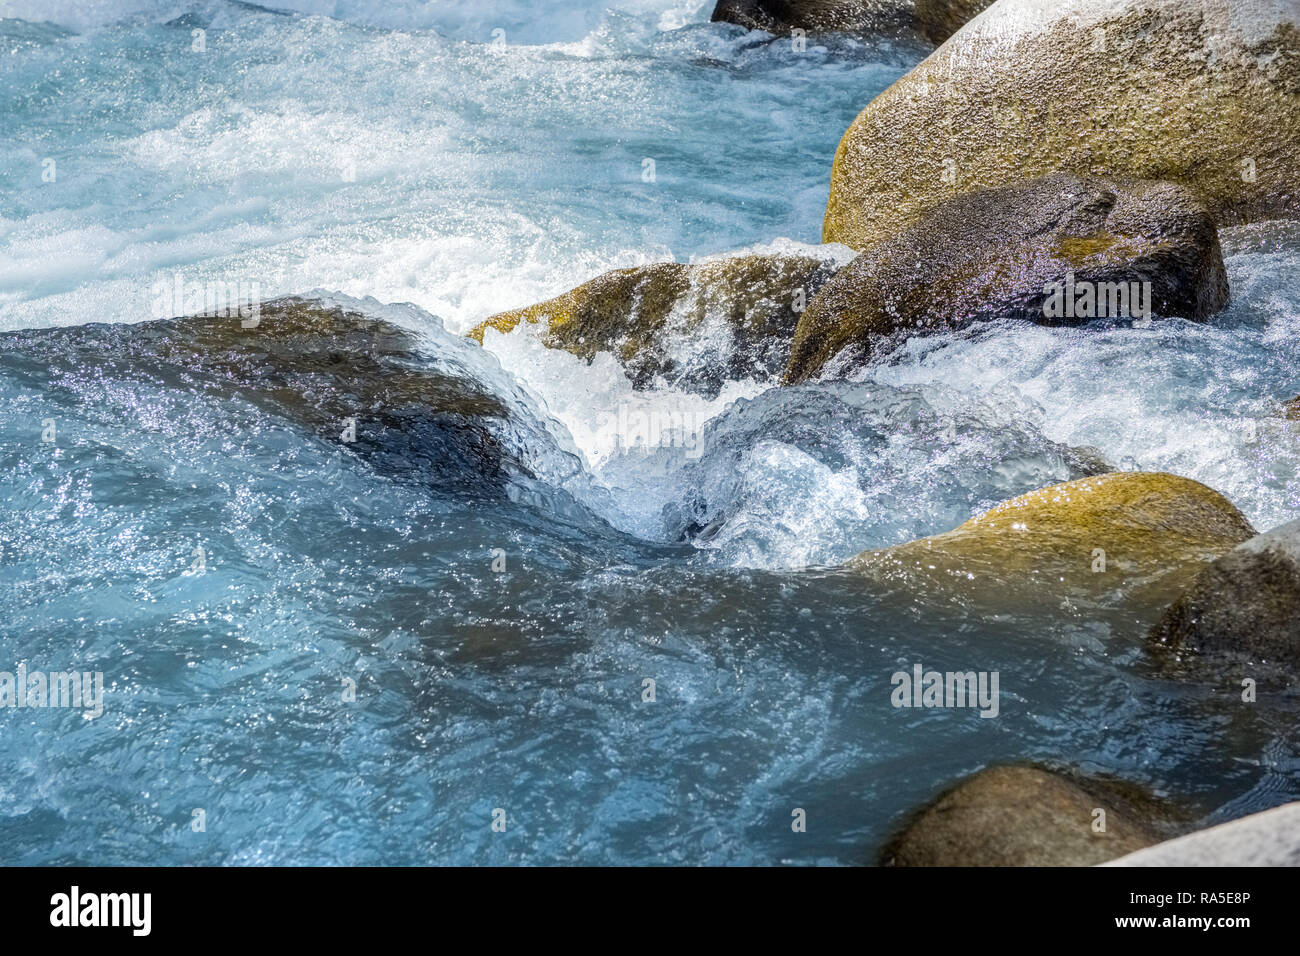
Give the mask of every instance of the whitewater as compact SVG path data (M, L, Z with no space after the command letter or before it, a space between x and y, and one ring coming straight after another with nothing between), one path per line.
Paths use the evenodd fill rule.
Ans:
M1300 227L1273 223L1221 231L1233 304L1211 321L1099 322L1071 330L1001 322L911 341L843 382L729 381L716 396L661 383L635 391L612 354L586 361L543 346L533 326L471 342L463 333L492 314L551 298L611 268L757 252L853 255L818 245L834 148L860 108L927 55L928 48L841 38L792 43L707 20L713 3L682 0L415 2L279 0L269 8L226 0L0 0L0 666L104 672L103 714L23 708L0 713L0 861L25 864L860 863L935 789L991 763L1028 760L1118 776L1190 802L1201 824L1300 798L1299 699L1231 717L1208 687L1168 679L1141 652L1146 620L1102 607L985 615L923 593L866 587L840 564L859 552L947 530L1003 499L1099 469L1172 471L1215 487L1263 531L1293 518L1300 507L1300 425L1284 407L1300 390ZM133 325L154 317L156 287L180 282L254 285L265 299L299 294L409 330L437 369L509 410L501 441L519 464L498 489L433 487L399 462L364 460L207 379L133 367ZM892 709L890 674L914 666L1001 673L1000 717ZM629 444L627 421L670 423L656 440ZM703 362L716 342L679 343ZM808 832L791 831L793 809L807 811Z

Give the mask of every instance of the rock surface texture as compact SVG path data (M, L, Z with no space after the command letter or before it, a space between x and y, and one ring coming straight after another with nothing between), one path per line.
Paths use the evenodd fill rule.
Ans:
M1228 281L1214 219L1191 191L1169 183L1053 174L1027 183L969 193L942 201L899 232L874 244L824 285L798 323L785 381L792 384L812 376L847 348L846 365L868 360L880 339L895 334L916 335L962 328L976 321L1001 318L1024 319L1047 325L1077 324L1096 318L1145 318L1155 315L1204 320L1228 304Z
M1300 5L1290 0L1236 0L1203 4L1176 0L999 0L912 71L867 105L843 137L835 157L823 238L862 250L900 230L927 209L956 194L1016 183L1056 171L1171 181L1195 190L1221 226L1275 218L1300 218Z

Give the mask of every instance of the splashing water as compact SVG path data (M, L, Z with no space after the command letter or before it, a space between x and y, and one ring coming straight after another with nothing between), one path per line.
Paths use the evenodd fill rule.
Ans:
M6 1L0 37L8 53L0 90L0 586L0 667L104 672L105 710L7 709L0 836L10 863L866 863L903 815L957 777L993 762L1032 759L1120 775L1188 804L1199 820L1239 814L1299 797L1295 696L1282 693L1247 714L1224 710L1211 687L1164 678L1143 660L1140 638L1156 609L1067 608L989 616L917 592L874 588L836 565L857 552L948 529L997 500L1107 466L1175 471L1215 486L1264 530L1295 516L1300 433L1282 403L1300 392L1300 231L1275 225L1224 231L1234 305L1213 321L1050 329L1004 323L910 342L852 379L777 389L770 382L732 381L713 399L664 386L636 392L609 354L591 363L542 347L532 326L473 345L457 335L495 311L546 299L608 268L742 250L800 253L818 238L832 151L856 111L925 53L836 39L797 56L788 43L705 21L709 4L650 0L541 5L292 0L281 15L238 3L148 0L84 3ZM257 405L221 376L139 359L140 338L120 326L151 317L179 274L183 285L255 284L262 297L302 292L414 332L429 365L507 409L496 436L520 466L497 495L466 494L420 470L383 467L292 416ZM1001 672L1001 717L890 708L890 674L913 665ZM790 831L792 808L808 811L808 833Z

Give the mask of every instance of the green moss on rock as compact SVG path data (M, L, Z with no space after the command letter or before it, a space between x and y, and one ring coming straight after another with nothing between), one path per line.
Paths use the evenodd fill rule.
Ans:
M788 360L790 342L804 306L836 271L840 262L832 257L751 255L688 265L666 263L609 272L547 302L493 316L476 326L468 335L481 343L486 329L507 333L523 322L543 324L542 341L549 347L563 349L589 360L601 351L615 354L636 386L645 387L661 376L683 387L716 392L724 381L745 378L767 379L779 375ZM686 342L719 339L716 349L706 346L696 365L684 365L675 346Z
M1133 592L1153 585L1153 594L1176 593L1205 562L1220 556L1255 535L1249 521L1225 498L1199 482L1166 473L1116 472L1052 485L1001 503L951 531L860 555L848 564L863 573L890 578L902 576L918 584L959 585L976 595L1016 602L1039 596L1050 602L1071 594L1087 595L1119 585ZM1099 554L1105 570L1099 574Z

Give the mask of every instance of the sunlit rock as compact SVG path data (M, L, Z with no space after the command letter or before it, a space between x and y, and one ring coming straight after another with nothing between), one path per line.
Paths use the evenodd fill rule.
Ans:
M1228 305L1228 281L1214 219L1191 191L1172 184L1140 180L1117 181L1060 173L1021 184L963 194L940 202L898 233L873 244L822 288L798 323L786 382L797 382L814 375L845 348L853 350L845 362L866 361L879 339L897 333L910 336L958 329L980 320L1014 317L1048 325L1078 324L1096 318L1148 319L1153 315L1204 319Z
M1167 841L1107 862L1106 866L1146 867L1174 867L1207 866L1217 867L1300 866L1300 802L1293 802Z
M482 343L486 328L508 333L522 322L544 323L543 342L587 359L602 351L615 353L638 389L662 379L678 387L715 394L724 381L752 378L765 381L779 375L788 360L790 343L802 311L843 261L830 253L827 257L751 255L691 265L665 263L609 272L547 302L492 316L468 333Z
M1157 583L1163 592L1187 579L1203 563L1224 554L1255 534L1248 520L1223 496L1196 481L1165 473L1117 472L1057 484L1005 501L951 531L858 556L849 564L864 573L881 576L903 576L918 582L965 586L973 593L1013 602L1116 590L1133 592Z
M1221 226L1300 215L1300 5L1274 0L1240 0L1210 4L1166 0L999 0L906 76L867 105L845 134L836 153L823 237L861 250L892 234L943 199L972 190L1011 184L1059 170L1174 181L1198 191Z

